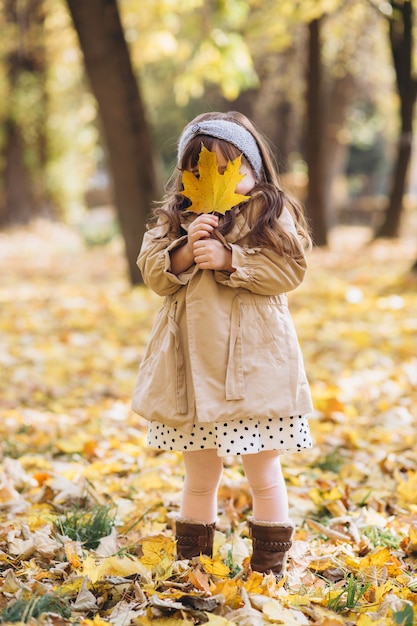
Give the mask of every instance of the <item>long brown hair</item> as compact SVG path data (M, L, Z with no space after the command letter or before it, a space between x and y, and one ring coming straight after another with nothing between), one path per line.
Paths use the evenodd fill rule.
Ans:
M304 252L300 249L300 239L304 248L311 248L311 238L301 205L281 188L272 151L267 140L246 116L235 111L225 113L213 112L201 114L189 123L189 126L208 120L226 120L239 124L252 134L257 144L262 161L262 169L260 178L251 192L251 196L262 199L262 210L258 212L249 234L249 240L252 246L264 246L291 257L297 257ZM206 135L197 135L189 141L176 171L167 184L165 196L162 203L154 207L153 214L155 219L165 216L170 228L169 232L173 239L183 234L180 223L181 213L190 206L189 200L182 195L182 169L194 169L197 165L202 143L210 151L218 150L227 160L234 160L241 152L229 142ZM285 207L292 215L299 238L295 237L281 226L279 219ZM217 230L224 235L230 232L236 220L236 207L226 213ZM243 212L250 200L240 207ZM250 167L243 154L242 160Z

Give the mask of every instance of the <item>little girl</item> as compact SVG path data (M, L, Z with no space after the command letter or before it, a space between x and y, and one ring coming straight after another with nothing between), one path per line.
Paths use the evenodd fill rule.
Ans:
M185 127L178 144L178 174L171 180L164 202L154 212L157 222L145 235L138 261L145 283L165 300L156 320L139 373L133 396L132 409L149 421L148 444L154 448L181 451L184 459L185 478L179 519L176 524L177 553L180 558L191 558L201 553L211 555L217 510L217 493L223 470L223 456L240 455L252 496L253 517L248 520L253 549L250 565L254 571L282 576L294 529L288 514L288 500L279 457L285 451L298 451L312 446L306 414L312 411L311 398L296 334L288 308L286 293L300 285L306 270L305 251L311 244L302 211L281 189L267 143L249 120L238 112L201 114ZM216 154L220 174L228 163L241 156L240 174L244 175L235 192L251 197L222 215L206 212L197 215L189 209L191 203L182 193L182 170L189 170L197 176L201 146Z

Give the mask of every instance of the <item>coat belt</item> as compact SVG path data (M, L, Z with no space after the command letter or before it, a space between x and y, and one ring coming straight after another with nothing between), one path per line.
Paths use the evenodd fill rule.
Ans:
M175 345L175 358L176 380L176 405L178 413L182 414L186 414L188 410L185 370L184 356L181 344L180 334L178 326L175 321L175 316L174 311L171 310L168 314L168 326L169 332L173 334Z
M239 400L244 399L245 395L243 368L243 357L242 334L240 319L241 301L239 295L233 299L230 323L229 348L228 360L226 374L225 388L226 400Z

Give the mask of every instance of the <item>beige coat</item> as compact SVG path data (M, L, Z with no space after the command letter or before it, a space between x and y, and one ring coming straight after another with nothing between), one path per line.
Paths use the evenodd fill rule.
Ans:
M165 226L157 226L146 233L138 260L145 284L158 294L165 297L163 308L159 311L139 372L133 395L132 409L148 420L155 420L189 433L195 423L215 422L260 416L274 417L306 414L312 410L310 394L298 341L288 307L285 293L296 288L302 282L306 268L306 259L291 260L268 249L248 247L247 236L254 211L258 210L257 201L253 199L237 217L236 225L226 238L232 254L233 273L199 269L198 265L177 276L170 271L170 252L184 243L185 236L173 242L168 239ZM280 219L286 229L295 233L294 223L286 209ZM185 212L183 219L189 223L197 216Z

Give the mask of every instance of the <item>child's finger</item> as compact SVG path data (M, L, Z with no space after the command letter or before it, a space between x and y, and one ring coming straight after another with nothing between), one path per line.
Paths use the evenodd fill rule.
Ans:
M218 216L210 213L203 213L198 216L193 223L204 224L209 224L215 227L218 225L219 220Z
M191 238L196 240L202 237L209 237L213 231L215 227L214 225L207 223L199 223L201 224L196 224L189 228L189 235Z

